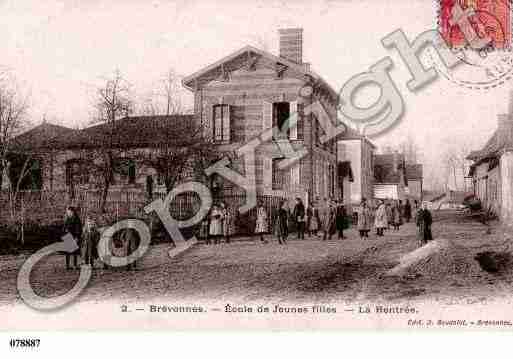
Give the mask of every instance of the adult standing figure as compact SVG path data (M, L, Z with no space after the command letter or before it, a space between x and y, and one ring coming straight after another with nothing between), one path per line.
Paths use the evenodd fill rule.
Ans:
M406 201L404 205L404 218L406 223L409 223L412 217L412 208L409 199L406 199Z
M274 229L275 234L278 238L279 244L285 244L288 236L288 226L287 222L288 218L288 210L286 207L286 201L281 201L276 213L275 212Z
M421 208L418 210L416 218L416 223L418 230L418 238L421 246L432 240L432 234L431 230L432 220L432 216L430 212L427 208L426 202L423 202Z
M347 227L347 214L342 200L337 201L336 212L336 226L338 233L338 239L341 240L346 238L343 233L344 229L348 228Z
M219 244L220 239L223 235L223 216L224 214L221 208L216 205L214 205L211 212L210 217L210 227L209 234L213 239L214 245Z
M260 241L264 243L268 243L268 242L264 237L265 234L268 233L268 216L266 211L262 203L259 203L258 207L257 208L256 218L255 233L256 234L260 236Z
M388 219L385 202L381 201L380 202L376 211L375 218L375 225L377 233L377 236L383 236L384 234L384 230L387 228L388 224Z
M323 237L325 236L327 229L329 213L329 204L326 198L325 198L323 202L320 204L318 210L320 222L319 220L319 228L323 233Z
M293 210L293 217L296 225L297 231L297 238L303 240L304 240L305 224L305 208L301 198L297 197L295 200L296 203Z
M393 215L391 203L388 200L385 205L386 212L387 218L387 225L386 229L390 229L390 227L393 223Z
M100 234L98 230L96 222L89 216L86 217L82 241L82 259L84 265L89 265L94 269L94 261L98 256L97 248L100 238Z
M366 199L362 199L360 207L358 213L358 218L357 227L359 232L360 238L368 238L368 234L370 230L371 224L371 219L372 215L369 207L368 207Z
M139 245L140 241L138 234L136 229L132 228L125 228L121 234L120 240L125 244L126 251L125 256L127 257L136 251ZM136 261L134 261L126 266L126 270L128 271L132 269L136 270Z
M402 217L400 207L398 201L394 201L394 203L392 209L392 214L394 230L399 230L400 226L402 223Z
M328 202L328 212L326 222L326 226L324 234L323 240L331 240L331 236L336 232L336 207L333 201Z
M146 189L148 198L150 201L153 200L153 193L154 181L152 175L148 175L146 178Z
M71 258L73 255L73 260L74 266L77 270L79 268L78 263L78 258L80 254L81 241L82 231L82 224L80 219L76 211L73 207L69 206L66 210L64 221L64 232L71 235L78 246L77 250L71 253L66 253L66 270L71 270L70 263Z
M223 227L224 235L226 243L230 243L231 238L235 233L235 214L231 207L226 206L224 203L221 203L221 207L223 212L223 220L224 218Z

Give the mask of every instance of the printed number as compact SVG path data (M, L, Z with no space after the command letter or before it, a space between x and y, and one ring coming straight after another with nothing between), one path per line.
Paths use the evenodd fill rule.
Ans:
M40 346L40 339L11 339L9 342L11 348L36 348Z
M126 305L122 305L121 308L121 312L128 312L128 309Z

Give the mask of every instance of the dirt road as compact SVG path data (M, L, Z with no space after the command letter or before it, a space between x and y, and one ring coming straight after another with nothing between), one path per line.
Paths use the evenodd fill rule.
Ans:
M80 296L79 301L100 301L104 299L116 299L130 301L147 300L153 298L171 298L175 300L226 300L242 302L255 301L327 303L332 302L384 301L391 302L404 300L439 301L446 303L470 303L491 301L495 298L509 296L513 289L512 276L505 274L494 275L484 272L470 278L454 275L437 278L384 278L383 274L398 263L401 256L417 248L414 224L405 224L399 231L388 231L383 239L372 236L370 240L360 240L354 230L347 231L348 240L321 241L317 239L309 239L302 241L291 239L286 246L280 246L275 239L265 245L255 240L240 240L233 243L214 246L198 245L172 259L167 256L168 245L153 246L141 262L137 271L95 269L92 280L84 293ZM486 229L482 224L467 222L459 223L452 217L434 223L434 238L449 238L461 245L471 248L502 243L503 235L497 230L485 235ZM65 271L63 256L51 256L35 268L31 280L37 293L46 296L60 295L70 289L78 277L78 271ZM0 259L0 304L19 302L16 288L16 275L26 256L6 257Z

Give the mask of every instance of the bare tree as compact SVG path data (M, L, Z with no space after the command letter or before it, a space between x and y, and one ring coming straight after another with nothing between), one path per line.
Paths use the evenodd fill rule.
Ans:
M20 213L16 204L22 181L29 172L32 159L31 153L27 149L17 148L15 141L16 136L29 126L28 112L29 106L28 99L28 95L24 93L15 77L11 73L3 72L0 78L0 171L2 178L2 189L8 193L10 217L13 222L20 222L21 240L23 244L23 221L19 221ZM11 175L11 164L9 158L13 156L18 156L23 159L22 166L14 178Z
M119 156L119 145L117 134L118 121L132 113L134 104L132 99L131 86L123 77L119 70L115 70L111 78L105 79L105 84L97 90L94 102L94 107L97 113L97 116L94 121L106 125L104 131L101 135L101 140L97 147L95 145L93 164L96 172L101 178L101 200L100 209L102 213L105 213L107 200L110 188L113 182L116 166L116 162Z
M166 188L166 192L170 191L182 180L193 177L197 178L200 173L218 157L215 148L211 142L206 140L203 136L203 128L192 119L176 119L162 120L159 139L153 145L152 151L140 159L149 166L157 170L158 174Z
M470 146L466 143L459 143L447 148L442 157L442 161L446 167L446 171L445 175L447 178L447 182L450 183L451 177L454 184L454 190L466 190L465 185L465 177L467 174L469 166L469 163L466 159L470 151Z
M167 115L182 114L188 112L184 103L185 94L181 85L182 76L178 74L175 70L171 68L157 81L154 88L145 95L138 108L137 112L143 115L148 115L152 116L159 115Z

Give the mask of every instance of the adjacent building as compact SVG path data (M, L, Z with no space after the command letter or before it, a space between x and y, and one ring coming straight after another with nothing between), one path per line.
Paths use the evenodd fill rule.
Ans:
M406 167L406 163L404 155L397 152L394 153L380 154L374 156L374 198L386 200L384 199L402 200L406 199L408 183L407 180Z
M343 176L350 171L351 175L342 178L347 178L342 187L344 192L343 198L346 205L358 205L363 198L370 199L374 197L374 152L376 147L367 137L361 136L355 133L350 133L351 129L348 129L348 135L338 141L338 158L341 169L339 176Z
M504 221L511 221L513 218L513 114L510 110L510 114L503 114L498 116L498 123L497 128L482 149L470 153L467 158L473 162L470 168L469 175L472 179L473 192L476 198L480 200L484 208L492 211Z

